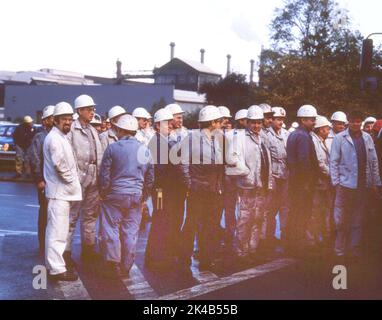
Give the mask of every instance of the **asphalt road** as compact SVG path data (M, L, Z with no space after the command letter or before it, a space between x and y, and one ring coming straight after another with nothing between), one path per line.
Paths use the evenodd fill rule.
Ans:
M328 250L311 252L301 260L282 255L280 251L268 251L255 264L239 267L229 263L215 272L198 272L196 260L194 261L193 276L185 276L172 270L160 273L147 270L144 265L143 260L149 225L140 234L136 261L129 278L111 281L103 278L101 265L87 265L82 263L80 257L80 238L77 230L74 243L74 257L80 278L79 282L54 284L48 282L47 289L34 289L33 284L34 278L33 267L44 264L43 259L38 255L37 230L37 222L38 208L36 192L32 183L0 182L0 299L165 299L207 299L222 300L231 299L235 300L272 299L382 299L382 260L377 242L381 243L379 238L373 238L368 253L359 263L346 263L347 277L347 290L334 290L332 283L334 277L333 268L336 264Z

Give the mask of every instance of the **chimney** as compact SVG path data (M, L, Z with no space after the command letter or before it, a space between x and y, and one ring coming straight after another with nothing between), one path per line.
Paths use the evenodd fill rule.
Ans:
M118 59L117 58L116 67L117 65L116 78L116 84L122 84L123 80L122 70L121 65L122 67L122 62Z
M229 53L227 56L227 74L226 74L227 76L231 73L230 68L231 70L230 64L231 56Z
M201 61L200 61L203 65L204 63L204 59L205 49L202 48L201 50L200 48L201 58L200 57Z
M170 59L171 61L174 57L174 53L175 43L173 42L170 43L171 51Z
M252 58L250 61L250 84L254 83L253 82L254 70L254 61Z

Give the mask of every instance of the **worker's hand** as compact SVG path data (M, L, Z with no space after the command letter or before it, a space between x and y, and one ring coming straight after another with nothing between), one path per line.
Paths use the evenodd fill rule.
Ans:
M39 190L43 190L45 187L45 182L44 181L40 181L37 185L37 187Z

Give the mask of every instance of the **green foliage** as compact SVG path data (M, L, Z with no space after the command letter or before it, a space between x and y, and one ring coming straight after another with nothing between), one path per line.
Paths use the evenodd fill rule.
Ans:
M317 107L320 114L329 116L335 111L342 110L346 112L355 109L362 110L365 116L372 115L382 118L382 52L375 47L374 67L375 71L373 75L379 79L379 88L373 92L365 92L360 89L361 76L359 70L360 55L363 38L359 31L353 30L346 11L342 10L334 0L285 0L283 8L275 9L275 16L270 26L272 44L271 48L263 49L260 56L259 75L259 82L258 86L246 82L244 75L234 73L214 84L206 84L200 89L201 93L206 93L208 103L216 105L226 105L233 112L251 105L266 102L274 106L283 106L288 112L288 122L294 121L296 111L302 104L311 104Z
M272 49L263 50L260 57L259 86L256 90L257 99L270 101L271 105L280 105L286 108L290 116L294 116L297 108L303 104L312 104L316 106L321 114L329 116L336 110L349 111L353 109L361 109L365 115L382 115L382 92L381 88L375 92L361 92L360 87L360 79L359 66L362 37L358 31L352 31L346 12L340 10L338 4L332 0L285 0L283 9L276 9L276 15L271 24L271 38L273 42ZM381 54L377 52L375 62L380 64ZM380 77L380 70L375 73Z
M227 76L216 83L207 83L202 86L199 91L201 93L206 93L207 103L212 104L217 106L222 105L226 106L232 111L230 112L235 112L240 109L245 108L253 104L254 93L250 84L246 80L246 75L236 73L232 73Z
M155 101L151 107L151 108L150 112L152 116L153 116L156 111L160 109L165 107L167 104L166 99L165 101L164 97L161 97L159 101Z
M197 111L185 114L183 120L183 125L187 128L191 129L195 129L198 128L198 120L199 110L197 110Z

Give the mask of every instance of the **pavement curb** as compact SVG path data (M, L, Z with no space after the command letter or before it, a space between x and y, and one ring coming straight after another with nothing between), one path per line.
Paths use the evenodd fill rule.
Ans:
M14 182L29 183L33 183L33 180L31 179L21 178L5 177L0 176L0 182Z

